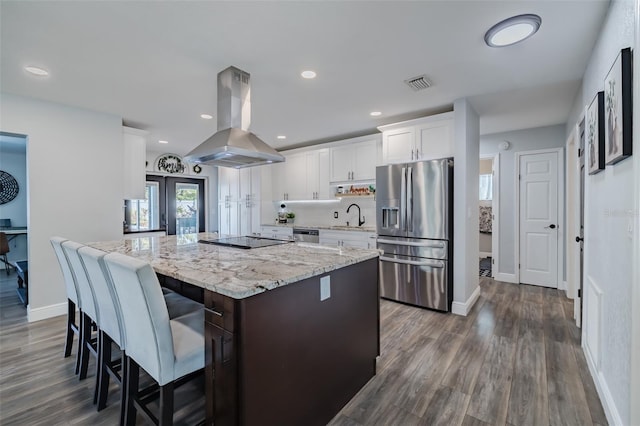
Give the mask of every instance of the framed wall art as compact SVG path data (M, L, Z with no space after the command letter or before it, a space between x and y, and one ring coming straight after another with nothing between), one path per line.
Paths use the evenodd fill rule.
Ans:
M588 154L588 172L590 175L598 173L605 168L605 150L604 117L604 92L602 91L597 93L587 109L587 120L586 135Z
M607 165L612 165L632 155L632 54L630 48L624 48L616 58L604 81L605 103L605 160Z

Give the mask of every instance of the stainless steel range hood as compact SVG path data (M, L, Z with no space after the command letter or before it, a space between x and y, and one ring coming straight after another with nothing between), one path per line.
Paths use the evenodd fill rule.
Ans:
M280 154L254 134L248 131L251 119L250 90L250 74L232 66L218 73L217 80L217 91L218 95L217 104L217 121L218 131L184 157L187 162L207 164L217 166L240 168L285 161L285 157Z

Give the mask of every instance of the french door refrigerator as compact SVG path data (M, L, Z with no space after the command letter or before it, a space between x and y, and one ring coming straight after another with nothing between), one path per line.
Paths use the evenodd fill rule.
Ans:
M453 158L446 158L409 163L380 166L376 169L377 246L384 251L380 258L381 297L435 310L450 311L453 297L453 267L452 263L453 247Z

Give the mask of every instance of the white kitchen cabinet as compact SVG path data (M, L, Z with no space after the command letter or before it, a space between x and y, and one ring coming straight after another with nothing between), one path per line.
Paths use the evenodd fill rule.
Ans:
M323 245L341 247L354 247L371 249L376 248L376 234L372 232L355 231L327 230L319 229L319 243Z
M273 196L274 200L304 200L325 199L329 199L328 162L328 149L323 149L290 154L285 154L286 162L271 167L274 190Z
M260 229L260 236L268 238L280 239L285 240L293 240L293 228L289 227L267 226L262 226Z
M336 182L375 180L375 168L377 164L377 157L378 136L374 136L367 140L354 143L350 143L343 146L337 146L330 148L330 182Z
M260 213L260 202L262 166L239 169L220 167L218 169L219 197L219 230L220 234L239 235L251 235L258 232L261 220Z
M145 199L146 174L146 136L149 132L124 126L123 129L123 158L124 168L123 191L123 199L132 200Z
M454 126L453 113L445 113L419 119L378 127L383 132L382 141L382 164L389 164L449 157L454 156Z

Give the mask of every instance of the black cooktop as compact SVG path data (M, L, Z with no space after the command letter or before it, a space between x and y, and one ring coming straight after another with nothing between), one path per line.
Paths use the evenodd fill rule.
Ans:
M280 240L262 237L244 236L239 237L230 237L217 239L199 240L197 241L200 243L247 249L264 247L289 243L293 241Z

